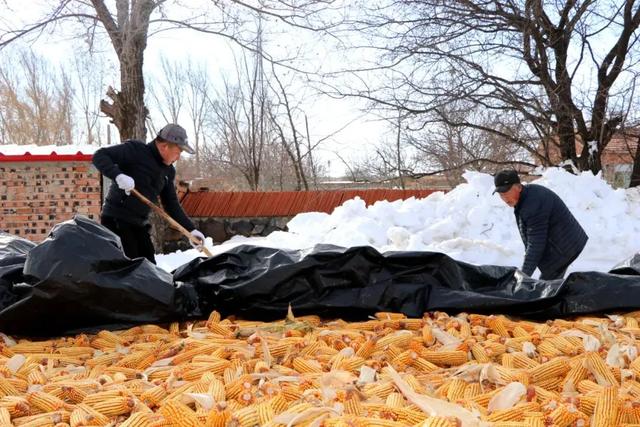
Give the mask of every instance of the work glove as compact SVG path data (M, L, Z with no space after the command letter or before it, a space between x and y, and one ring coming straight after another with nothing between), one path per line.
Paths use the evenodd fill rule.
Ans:
M198 244L195 243L190 239L191 246L197 249L201 249L204 244L205 240L205 236L199 230L195 229L191 231L191 235L197 239L202 243Z
M123 174L120 174L116 176L115 180L119 188L125 191L126 194L129 195L131 191L135 188L135 184L134 179L127 175Z

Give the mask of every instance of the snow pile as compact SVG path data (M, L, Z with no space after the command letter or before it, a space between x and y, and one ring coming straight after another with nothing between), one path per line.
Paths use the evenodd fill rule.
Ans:
M207 245L216 254L239 244L247 244L296 249L308 248L322 242L346 247L369 245L381 251L435 251L445 253L456 259L476 264L489 264L521 266L524 249L516 224L512 209L502 202L497 194L493 195L493 179L491 175L467 171L464 175L466 182L447 193L437 192L425 198L391 202L380 201L369 207L359 198L347 201L331 214L313 212L296 215L288 224L289 232L275 232L264 238L252 238L236 237L218 246ZM599 176L586 172L576 176L561 169L547 169L535 183L549 187L561 197L589 235L589 241L581 256L572 265L568 271L606 271L640 250L640 194L637 189L613 189ZM157 256L158 265L170 271L199 255L194 250Z

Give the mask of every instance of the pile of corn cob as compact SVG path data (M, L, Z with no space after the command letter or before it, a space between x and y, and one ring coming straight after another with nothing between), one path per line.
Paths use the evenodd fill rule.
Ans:
M16 340L2 335L0 350L0 426L256 426L492 426L503 427L536 426L640 426L640 363L637 343L640 312L604 317L589 317L540 323L512 320L503 316L427 314L421 319L408 319L396 313L380 313L366 322L323 321L315 316L294 318L291 313L284 321L268 323L223 319L214 311L207 321L163 327L151 325L45 341Z

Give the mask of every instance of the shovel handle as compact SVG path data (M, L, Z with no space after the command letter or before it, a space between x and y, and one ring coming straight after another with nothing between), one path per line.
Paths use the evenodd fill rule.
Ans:
M160 207L148 199L137 190L132 188L131 193L133 194L140 200L156 212L172 226L178 230L191 242L197 245L201 245L200 249L207 257L211 257L214 255L204 246L204 242L200 242L200 240L196 238L185 228L176 221L170 216Z

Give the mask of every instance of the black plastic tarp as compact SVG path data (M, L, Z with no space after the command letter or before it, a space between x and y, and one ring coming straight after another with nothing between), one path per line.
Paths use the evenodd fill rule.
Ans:
M26 281L23 275L23 268L29 252L36 245L29 240L14 236L8 233L0 232L0 307L6 307L21 299L20 284Z
M319 246L312 251L293 251L251 246L240 246L207 260L197 259L175 271L174 280L192 284L197 292L202 311L218 310L225 314L234 314L253 319L283 318L289 305L299 314L314 314L358 320L377 311L401 312L411 317L421 317L426 311L441 310L450 312L501 313L537 319L563 317L580 314L640 308L640 280L637 257L621 265L617 271L624 274L589 272L571 273L565 280L545 281L531 279L515 268L485 265L477 266L455 260L441 253L423 252L398 252L380 253L372 247L343 248Z
M20 289L20 299L0 310L0 331L12 334L46 336L71 333L82 330L113 329L144 323L158 323L178 320L188 314L198 314L194 295L189 293L188 285L175 286L171 275L145 259L130 260L122 251L119 238L107 229L84 217L78 216L73 219L56 225L43 242L28 251L24 265L23 274L28 283L13 283L14 289Z
M159 323L206 317L213 310L250 319L271 319L284 317L290 304L296 314L315 314L331 318L363 319L377 311L401 312L411 317L421 317L426 311L441 310L451 312L500 313L535 319L555 318L580 314L640 309L640 255L622 263L609 273L589 272L572 273L565 280L545 281L531 279L513 267L477 266L457 261L441 253L421 252L397 252L381 253L370 247L341 248L332 246L320 246L308 251L285 250L253 246L239 246L211 258L200 258L182 266L171 275L144 259L129 260L122 252L119 239L107 229L79 215L72 220L56 225L45 240L36 246L23 239L6 235L0 236L0 280L7 296L0 308L0 331L16 335L55 336L90 330L121 328L144 323Z

